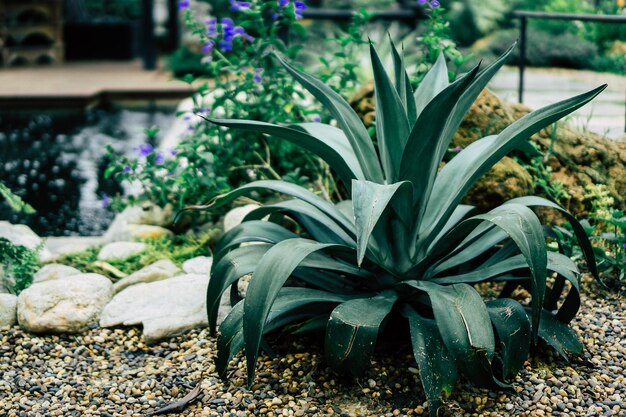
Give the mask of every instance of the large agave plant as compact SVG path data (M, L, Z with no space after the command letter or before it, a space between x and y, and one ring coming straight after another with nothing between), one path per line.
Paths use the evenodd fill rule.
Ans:
M579 309L579 273L576 265L565 255L546 251L546 229L530 208L543 206L560 211L571 223L593 273L595 265L591 247L579 223L559 205L539 197L517 198L484 214L475 214L470 206L460 204L466 191L493 165L535 133L584 105L602 91L605 86L527 114L497 135L482 138L460 152L440 170L440 165L453 137L469 107L505 61L510 51L484 69L477 67L450 83L444 58L439 60L414 93L406 73L404 60L394 47L394 81L384 69L374 46L370 46L376 93L376 143L372 140L357 115L344 99L317 79L294 68L278 56L285 69L328 109L340 128L315 122L286 126L247 120L212 120L217 125L254 131L299 144L329 163L353 197L336 205L303 188L283 181L256 181L214 199L212 206L223 205L253 191L265 189L291 198L258 208L246 216L242 224L226 233L217 245L207 299L210 327L215 331L218 306L223 293L245 275L253 274L245 300L238 302L221 325L218 340L217 370L223 375L231 358L245 347L249 383L254 379L256 361L264 334L286 328L299 332L324 331L326 358L330 367L357 375L367 369L379 335L392 323L407 329L432 415L437 410L442 392L449 393L461 374L480 387L505 387L521 368L532 345L542 338L564 356L581 352L582 346L568 325ZM484 301L474 285L490 281L500 292L498 298ZM509 298L520 287L530 292L530 301ZM285 218L296 225L288 230Z

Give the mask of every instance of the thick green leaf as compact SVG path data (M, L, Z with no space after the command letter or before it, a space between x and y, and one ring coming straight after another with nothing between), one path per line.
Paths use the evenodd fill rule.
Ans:
M557 351L563 358L568 359L569 354L580 355L583 351L583 346L574 331L566 324L560 321L549 311L543 309L541 313L541 318L539 330L539 337L545 341ZM527 314L530 314L529 309L525 308Z
M449 85L449 75L444 54L440 53L437 60L431 69L427 73L418 87L414 94L416 113L418 117L430 102Z
M211 276L207 291L207 309L209 325L210 330L214 335L216 327L218 311L221 297L228 287L244 276L253 273L261 259L272 246L268 244L260 244L237 248L225 254L220 260L215 262L211 270Z
M409 126L413 126L417 119L416 102L415 104L414 94L408 74L406 71L404 56L399 53L390 37L390 43L394 65L395 86L406 112Z
M387 183L394 183L397 179L399 167L401 162L404 148L410 132L407 116L399 96L390 79L373 45L370 42L370 52L374 74L376 109L376 132L379 150Z
M411 187L408 182L404 182L388 185L384 185L366 181L360 181L354 180L352 187L352 199L355 215L355 224L357 235L357 262L360 266L366 254L369 241L373 231L385 211L390 205L397 192L401 191L400 197L406 200L410 195Z
M365 179L377 182L383 182L384 178L378 157L372 141L365 127L356 113L348 103L338 94L319 80L296 69L286 62L279 54L275 54L284 68L314 96L319 100L330 113L344 132L364 173Z
M419 210L415 213L419 218L421 207L425 205L427 195L430 185L434 180L434 173L440 162L436 160L437 154L432 150L437 147L444 128L458 100L478 72L478 66L461 78L452 83L436 96L422 111L411 131L403 153L399 171L399 179L409 181L413 184L414 192L414 201Z
M227 232L223 236L217 243L215 248L213 261L217 264L220 260L230 249L243 243L257 242L262 243L276 243L286 239L298 237L297 235L281 226L271 222L256 220L243 222Z
M222 323L220 327L220 332L217 338L217 347L218 353L215 361L217 373L224 379L226 370L230 361L244 346L243 329L243 312L244 302L240 300L232 309Z
M321 211L313 206L300 200L294 199L260 207L252 211L245 216L244 222L261 219L269 215L279 213L284 214L291 218L305 228L307 232L313 236L313 238L321 243L335 243L344 244L352 247L356 246L355 239L345 232L344 230L337 226L336 222Z
M371 298L363 298L351 300L338 305L331 314L327 327L325 342L325 350L330 366L336 369L348 371L354 375L360 375L370 364L370 360L373 353L381 324L391 311L398 297L396 292L389 290Z
M599 276L592 247L587 234L584 228L572 214L557 204L544 198L535 196L527 196L509 200L507 203L521 204L530 207L547 207L558 211L563 215L564 215L572 227L583 253L588 267L596 279L599 279Z
M486 306L475 289L466 284L457 284L446 286L427 281L405 281L404 283L427 293L431 301L434 317L441 336L446 347L454 359L457 367L463 372L466 377L479 386L502 386L494 377L491 370L491 364L495 351L495 339Z
M310 240L297 238L283 241L273 246L265 255L258 264L248 287L244 307L244 336L248 369L248 383L251 384L254 378L256 361L264 325L272 305L281 288L297 267L312 253L333 247L339 247L339 245L323 244Z
M530 322L523 307L516 301L508 298L489 301L486 303L488 312L499 340L501 348L499 358L502 363L502 376L506 381L515 376L522 368L525 361L529 354L531 334Z
M532 331L533 341L536 341L541 311L545 296L547 268L547 254L542 226L534 212L525 206L517 204L509 204L498 207L486 214L476 216L472 219L484 220L494 224L506 232L517 245L528 263L531 273L531 290L533 315L532 324Z
M481 139L471 144L457 155L441 169L436 179L430 195L421 229L420 236L429 236L440 229L473 184L494 165L521 142L526 140L535 133L574 111L586 104L607 87L603 86L587 93L550 105L526 115L512 124L497 136L492 136Z
M365 179L362 170L343 132L331 126L314 123L289 126L281 126L269 123L248 120L230 119L221 119L205 118L210 122L218 125L266 134L285 140L302 147L318 156L329 164L337 173L347 187L349 187L352 179ZM327 127L323 129L316 126L312 127L308 125L318 125Z
M228 193L215 197L209 205L196 207L200 209L215 208L225 205L244 195L256 190L267 190L285 194L303 201L320 210L332 219L345 231L351 236L355 236L355 227L352 219L349 219L330 202L314 194L310 191L300 186L291 183L275 180L262 180L260 181L255 181L240 187Z
M328 315L332 309L333 305L349 300L350 296L334 294L313 289L288 287L281 289L271 309L265 324L264 334L271 332L292 323L314 315L314 310L311 306L327 305ZM244 316L244 301L240 301L233 308L220 327L220 333L217 339L218 354L216 361L216 367L220 376L224 377L225 371L229 362L244 346L243 320Z
M440 396L443 391L448 395L452 393L455 384L458 379L458 372L453 358L446 347L441 336L435 320L422 317L411 307L405 304L401 311L409 322L413 353L419 368L421 381L428 400L430 415L435 417L440 404Z

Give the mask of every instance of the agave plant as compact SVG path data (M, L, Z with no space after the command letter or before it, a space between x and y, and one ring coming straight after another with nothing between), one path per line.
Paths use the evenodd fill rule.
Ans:
M485 69L477 67L450 83L444 58L440 58L414 93L401 54L393 47L395 77L388 76L374 47L370 46L376 93L376 141L372 140L356 113L342 97L315 78L295 68L277 55L284 68L327 108L339 127L314 122L285 126L249 120L208 119L219 125L253 131L299 144L330 164L353 198L334 204L304 188L282 181L256 181L216 198L209 206L222 206L245 194L261 190L282 194L290 198L261 207L248 214L240 225L226 233L217 245L207 298L210 327L215 332L219 300L229 286L234 295L238 279L252 273L245 300L238 301L219 328L217 370L223 375L233 355L245 348L249 384L254 380L256 362L264 334L283 329L299 332L325 331L325 352L329 367L359 376L368 366L379 337L391 324L406 329L433 416L440 404L440 394L450 392L461 374L478 387L505 387L522 367L531 345L542 339L564 356L581 352L582 345L568 325L579 309L579 272L575 263L563 254L547 252L543 226L531 208L541 206L560 211L572 224L592 273L596 272L591 245L577 220L552 201L533 196L513 199L489 212L478 214L461 202L468 189L501 158L539 131L592 100L605 86L530 113L496 135L482 138L464 149L439 169L454 134L468 109L506 59L511 50ZM474 286L490 281L500 292L498 298L485 300ZM514 297L518 288L525 290L531 298Z

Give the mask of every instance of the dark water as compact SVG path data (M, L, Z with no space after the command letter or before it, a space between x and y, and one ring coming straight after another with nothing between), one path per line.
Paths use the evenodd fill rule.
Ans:
M102 196L115 194L121 191L116 183L103 177L105 166L106 145L110 144L120 154L132 154L137 147L146 141L143 129L155 125L160 127L163 135L174 120L173 112L113 111L94 110L86 115L76 116L58 116L40 115L15 117L0 114L0 180L38 211L33 215L15 214L4 201L0 201L0 219L29 225L35 232L43 236L99 235L104 231L114 216L110 209L103 207Z

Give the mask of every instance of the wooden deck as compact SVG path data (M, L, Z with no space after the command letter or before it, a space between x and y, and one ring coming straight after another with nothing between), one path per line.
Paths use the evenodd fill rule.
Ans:
M99 62L69 63L57 66L41 67L0 69L0 110L18 110L40 108L62 108L66 109L85 108L98 104L125 101L176 101L190 96L192 89L189 85L173 79L172 74L164 70L149 71L143 70L140 60L131 62Z

